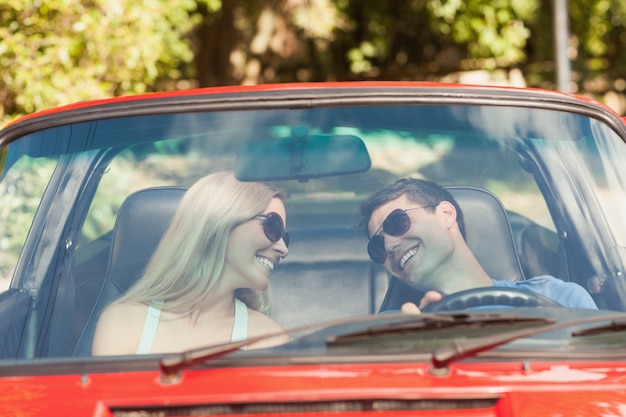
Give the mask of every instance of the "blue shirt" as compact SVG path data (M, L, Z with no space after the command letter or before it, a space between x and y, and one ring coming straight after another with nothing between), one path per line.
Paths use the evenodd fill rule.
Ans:
M592 297L584 288L577 284L572 282L566 282L549 275L543 275L530 278L529 279L515 282L494 280L493 287L502 287L513 288L532 291L540 294L552 299L565 307L575 308L598 309Z

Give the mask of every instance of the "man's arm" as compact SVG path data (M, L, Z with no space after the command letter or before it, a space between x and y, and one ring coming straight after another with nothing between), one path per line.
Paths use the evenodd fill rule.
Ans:
M435 291L427 291L419 303L419 307L415 304L410 302L404 303L401 308L401 312L409 314L421 314L421 309L432 303L439 302L443 298L442 294Z

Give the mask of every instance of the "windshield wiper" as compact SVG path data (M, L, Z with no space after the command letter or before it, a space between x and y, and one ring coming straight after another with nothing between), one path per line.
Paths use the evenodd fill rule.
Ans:
M172 383L178 380L181 370L227 355L257 342L273 338L285 334L283 333L273 333L265 335L220 345L213 345L208 347L196 349L174 354L169 354L159 360L159 366L162 372L161 378L164 383Z
M479 328L489 326L525 326L523 328L471 339L467 339L438 348L432 353L432 363L435 368L441 368L453 361L471 356L518 339L575 325L601 321L624 320L618 322L626 325L626 320L623 312L604 316L595 316L558 323L552 318L506 314L467 313L451 314L446 313L411 315L398 313L378 316L373 320L383 323L369 326L365 329L326 338L327 345L339 344L345 342L398 334L456 328ZM212 346L164 356L159 362L163 381L172 383L178 379L181 370L225 356L257 342L273 338L278 334L269 334L236 342L216 346ZM289 330L286 334L291 334L340 325L359 324L364 318L355 318L315 324Z
M277 336L277 334L268 334L241 341L195 349L179 353L169 354L160 359L159 364L162 374L163 381L172 383L178 379L181 370L211 361L227 355L260 341L270 339ZM469 325L472 321L479 322L487 315L461 314L426 314L415 316L398 313L398 314L379 315L369 319L379 322L393 320L393 324L387 324L369 327L370 337L378 332L383 333L393 328L397 331L407 330L412 327L416 329L422 327L454 325L453 323ZM286 334L291 335L318 329L351 324L357 325L363 322L363 317L356 317L349 319L342 319L334 321L318 323L291 329ZM491 314L492 317L484 320L501 320L510 321L511 317L502 315L498 318ZM346 333L347 337L357 333Z
M435 369L439 369L443 368L453 361L467 357L474 356L479 353L513 341L520 338L530 337L539 334L577 325L601 321L610 321L613 323L616 319L621 324L626 325L624 313L617 313L612 315L585 317L573 320L549 324L541 327L537 327L514 330L487 336L461 340L452 344L440 347L435 350L432 355L432 363ZM607 328L607 325L603 325L602 328Z
M268 340L278 336L283 336L285 332L278 332L259 336L240 341L194 349L179 353L168 354L159 360L159 366L162 372L162 380L166 383L172 383L178 380L181 370L214 360L232 353L261 341ZM285 334L290 335L298 333L305 332L331 326L357 322L362 319L357 318L352 320L346 319L312 324L288 330Z
M621 318L621 320L612 320L610 323L585 329L572 332L572 337L583 336L589 336L608 333L615 332L622 332L626 331L626 318Z
M361 330L330 337L326 339L328 345L332 345L361 340L367 340L373 337L381 337L423 331L433 331L456 328L483 328L489 326L517 326L544 325L553 323L555 319L535 316L523 316L512 314L472 313L441 314L426 313L418 315L400 315L404 320L370 326Z

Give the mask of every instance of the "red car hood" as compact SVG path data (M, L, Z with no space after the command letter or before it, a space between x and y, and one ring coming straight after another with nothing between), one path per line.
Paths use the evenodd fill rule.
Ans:
M440 375L431 373L427 364L419 363L318 365L220 368L184 371L180 378L173 382L163 382L159 371L27 377L8 377L0 380L0 400L7 415L32 416L86 416L235 415L327 415L348 416L372 414L458 416L563 416L622 415L626 409L626 366L615 367L615 363L512 362L500 363L458 363Z

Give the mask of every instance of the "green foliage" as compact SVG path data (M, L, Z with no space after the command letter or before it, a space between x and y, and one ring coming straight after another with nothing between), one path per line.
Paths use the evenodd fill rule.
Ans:
M7 161L8 151L8 147L6 146L4 147L0 147L0 177L1 179L4 173Z
M4 101L4 118L78 101L157 90L163 81L181 79L180 65L192 60L193 54L186 37L199 20L189 15L197 7L194 0L163 1L159 0L122 0L113 2L106 0L38 0L5 0L0 5L0 66L2 70L0 89L9 91L14 98L13 102ZM206 2L213 7L219 7L219 0Z
M56 161L52 160L22 158L7 172L6 176L0 184L0 199L3 203L0 207L0 223L2 227L0 234L0 284L10 278L15 267L31 224L53 170L56 165Z
M405 0L383 1L359 0L114 0L5 0L0 3L0 125L21 114L79 101L128 94L201 86L248 83L380 79L438 80L450 74L469 69L521 69L528 85L553 89L555 81L553 30L553 0ZM594 88L608 90L615 84L626 87L626 3L622 0L569 0L572 63L576 73L574 77L583 92L594 80L603 79Z
M137 172L141 172L137 167L138 162L131 153L127 153L125 156L115 159L102 177L101 182L98 187L98 191L95 195L90 207L88 216L81 230L81 238L77 245L77 249L83 244L95 240L113 228L114 223L117 212L122 202L128 194L134 190L131 184Z
M532 18L538 7L537 0L518 0L514 2L507 0L433 0L428 3L428 8L433 18L432 27L442 34L451 36L456 42L467 45L471 56L475 58L491 58L501 61L505 66L518 64L524 60L526 42L530 35L526 22Z
M599 76L615 80L626 78L626 35L626 5L623 0L581 0L570 2L571 20L571 31L577 35L577 55L574 61L576 70L580 73L583 79L588 79Z
M383 2L373 2L365 0L335 1L336 7L348 23L335 31L334 55L344 55L347 59L351 74L369 78L398 79L430 78L436 72L443 76L447 73L467 69L464 60L478 60L488 69L514 67L524 62L527 56L527 42L531 35L529 27L539 11L538 0L422 0Z

